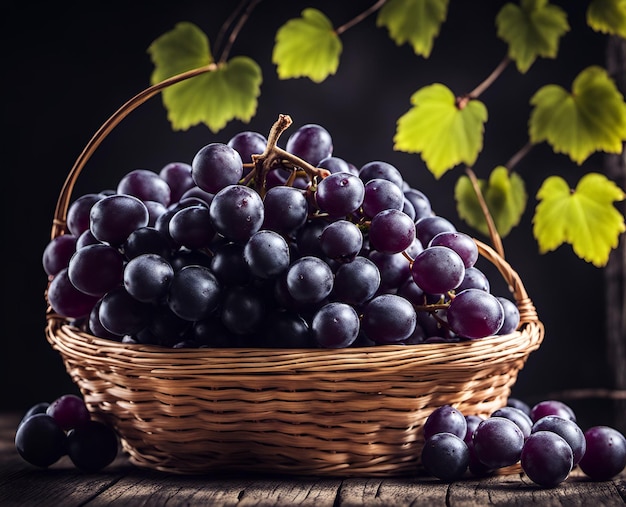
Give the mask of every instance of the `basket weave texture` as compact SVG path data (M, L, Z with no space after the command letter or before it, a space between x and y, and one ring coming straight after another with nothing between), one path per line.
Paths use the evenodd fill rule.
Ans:
M58 351L71 378L81 392L93 416L111 425L119 434L123 447L135 465L184 475L223 472L253 472L345 477L406 476L417 473L423 441L423 424L433 409L448 403L466 414L488 415L505 404L513 386L530 353L539 348L544 336L543 326L517 272L493 249L476 239L481 256L494 264L508 285L520 311L520 328L511 334L455 343L434 343L409 346L393 345L339 349L216 348L182 349L119 343L87 334L48 308L46 336L52 347ZM148 89L122 107L94 136L72 168L59 197L52 226L52 238L65 233L65 221L74 183L91 154L119 121L140 104L179 78Z

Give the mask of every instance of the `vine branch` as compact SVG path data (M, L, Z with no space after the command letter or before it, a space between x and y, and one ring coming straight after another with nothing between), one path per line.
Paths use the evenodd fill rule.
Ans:
M224 63L228 58L231 49L244 24L249 18L252 12L261 0L250 0L248 6L238 19L236 24L232 30L221 52L218 64ZM241 7L241 3L240 5L231 17L234 18ZM232 18L228 23L232 22Z
M508 57L504 57L498 65L489 75L485 80L484 80L470 92L466 95L470 99L475 99L479 97L502 73L511 61Z
M386 0L378 0L378 1L360 14L355 17L351 20L337 28L334 32L338 35L340 35L346 31L362 21L367 17L381 8L386 2Z
M529 141L509 159L505 165L505 166L509 172L513 169L513 167L529 153L532 148L533 148L534 144Z

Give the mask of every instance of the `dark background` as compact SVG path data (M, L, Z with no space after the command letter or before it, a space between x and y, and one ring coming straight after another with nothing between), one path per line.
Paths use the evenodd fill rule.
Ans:
M75 391L57 353L50 348L44 336L46 278L40 258L50 237L52 215L62 183L78 154L99 126L123 103L148 85L152 66L147 50L150 43L180 21L194 21L214 41L219 28L237 2L93 2L15 3L3 15L3 210L4 245L0 408L22 410L39 401L49 401L62 394ZM397 48L372 16L342 35L343 51L338 72L319 85L304 79L280 81L270 60L276 28L308 6L318 7L339 27L374 1L314 2L264 0L259 4L235 44L230 56L248 55L263 67L263 81L257 114L249 124L234 122L215 135L202 125L183 132L172 132L159 97L152 99L124 121L99 148L79 179L73 197L114 187L121 176L134 168L158 170L170 161L190 161L197 150L210 142L225 142L240 130L255 130L266 134L279 113L291 114L295 127L307 123L320 123L332 133L336 154L359 166L371 160L384 160L397 166L411 184L428 194L436 211L464 230L473 234L456 216L452 187L463 170L459 167L435 181L418 156L392 151L396 120L409 109L411 93L428 84L441 81L458 94L470 91L492 71L506 53L506 44L496 37L494 17L504 2L451 1L448 16L429 60L416 56L408 44ZM522 222L504 242L507 258L520 274L547 330L541 349L530 356L512 394L533 403L564 390L611 387L605 359L603 272L576 257L568 245L541 256L530 229L537 188L548 174L560 174L574 186L586 171L602 171L602 156L594 155L580 168L563 155L554 155L546 144L536 146L517 168L527 182L529 205ZM485 178L496 164L503 164L526 142L530 97L542 84L555 83L570 89L573 78L589 64L604 64L604 37L586 27L584 13L587 2L553 2L567 10L571 31L562 38L559 60L539 59L524 76L511 65L481 97L489 111L484 148L474 170ZM589 413L587 424L608 423L603 407Z

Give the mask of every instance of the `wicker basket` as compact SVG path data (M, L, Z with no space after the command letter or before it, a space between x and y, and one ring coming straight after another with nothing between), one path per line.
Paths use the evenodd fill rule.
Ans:
M477 240L481 256L496 266L510 289L522 316L517 332L468 342L337 349L177 349L120 343L87 335L50 309L47 313L46 337L60 354L67 370L95 417L115 427L132 462L140 466L175 473L255 472L326 476L413 476L418 470L423 442L422 426L431 410L447 403L467 414L487 415L504 405L530 353L541 345L544 329L517 273L494 249ZM65 232L65 218L73 186L88 158L112 128L138 105L185 75L150 88L124 105L96 134L74 165L60 194L52 229L53 238Z

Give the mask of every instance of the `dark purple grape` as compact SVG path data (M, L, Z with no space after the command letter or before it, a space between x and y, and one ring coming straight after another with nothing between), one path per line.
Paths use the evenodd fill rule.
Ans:
M213 273L222 285L242 285L248 282L251 277L251 273L250 268L244 257L244 245L230 242L219 246L215 249L214 254L210 262L210 266Z
M569 419L576 423L576 416L572 408L563 402L556 400L544 400L532 406L529 415L533 423L548 415L554 415L568 419Z
M593 426L585 431L586 449L585 453L579 463L581 469L590 479L598 481L604 481L609 480L622 472L626 466L626 439L622 433L612 427L604 426Z
M320 236L320 245L323 252L328 258L342 262L349 262L353 260L360 251L363 245L363 235L357 226L351 222L346 220L337 220L326 227Z
M30 407L23 415L18 426L22 424L25 420L34 415L39 414L45 414L50 404L49 402L38 402Z
M376 265L379 270L381 278L380 287L381 291L396 290L409 279L411 275L410 264L402 253L388 254L372 250L369 254L369 259Z
M412 203L405 197L404 198L402 211L406 214L411 218L414 223L416 219L416 217L415 210Z
M265 279L273 278L286 271L290 263L290 253L288 244L280 234L270 230L260 230L253 234L246 244L243 250L243 257L251 273L258 278Z
M520 321L520 314L519 309L513 301L505 297L499 296L497 298L503 306L504 312L504 321L502 326L498 332L498 334L503 335L514 332L519 327Z
M73 464L79 469L84 472L91 473L96 472L104 468L113 462L118 452L118 439L117 435L113 429L101 422L93 420L68 432L67 437L67 453Z
M182 268L176 272L170 286L168 296L168 305L175 314L184 320L195 321L205 318L217 307L221 293L219 282L209 268L198 265L190 265Z
M473 435L475 431L478 426L484 419L483 417L473 414L469 414L465 416L466 424L466 432L463 438L465 442L469 445L473 439Z
M473 440L474 449L477 457L488 469L496 469L512 465L519 461L524 443L524 437L522 432L518 426L511 420L501 417L490 417L481 422L474 431Z
M314 315L311 326L312 333L314 338L319 345L324 348L340 348L349 347L356 339L359 333L360 326L358 314L353 307L345 303L338 302L334 302L322 306Z
M129 172L120 179L117 188L117 194L124 194L136 197L142 201L155 201L160 203L164 206L169 206L171 199L171 190L168 184L156 173L152 171L144 169L137 169Z
M420 218L416 222L416 235L424 247L425 249L433 238L438 234L442 232L456 232L456 228L449 220L437 215L433 215Z
M64 234L54 238L48 243L43 252L42 263L44 270L48 276L54 276L63 269L68 267L70 259L76 250L77 238L71 234Z
M494 411L491 415L491 417L503 417L512 421L520 428L525 439L532 433L533 424L529 416L517 408L505 406Z
M264 328L264 333L265 345L269 347L286 348L316 348L318 345L311 333L310 327L305 319L297 313L289 311L276 311L267 319Z
M64 268L52 279L47 291L47 298L53 310L58 314L68 318L72 318L76 319L85 317L89 314L99 298L84 293L77 289L71 282L68 275L68 269Z
M552 431L565 439L572 449L573 455L573 466L577 465L586 451L586 443L584 434L581 428L573 421L557 416L551 416L549 415L541 418L532 425L532 433L539 431Z
M129 294L139 301L146 303L157 303L165 299L174 275L174 271L170 263L162 257L156 254L149 254L140 255L130 260L124 268L123 279L124 286Z
M368 338L378 343L385 344L397 343L406 340L414 331L417 321L416 314L412 304L402 297L392 294L384 294L377 296L367 303L363 311L361 326L364 332Z
M241 158L243 163L248 163L252 162L252 154L262 154L267 146L267 139L260 133L252 131L243 131L236 134L228 141L227 145L237 151Z
M170 263L175 272L186 266L194 265L203 266L208 268L211 267L212 257L208 251L180 249L172 254L170 259Z
M444 294L458 287L462 280L465 274L465 269L462 258L454 251L449 248L441 246L432 246L425 249L415 257L411 266L411 274L417 285L427 293L432 294Z
M295 155L312 165L315 166L323 159L332 155L333 149L333 144L331 134L323 127L316 124L307 124L298 128L287 140L286 147L286 151Z
M421 453L421 463L429 474L443 481L448 482L457 480L461 478L467 470L470 460L470 455L468 447L464 441L455 434L442 432L435 434L426 440Z
M168 237L154 227L140 227L132 232L122 246L125 257L129 260L140 255L149 253L158 255L166 259L171 258L171 249Z
M346 216L356 211L362 205L365 194L365 188L363 182L356 176L350 173L333 173L325 178L318 184L315 196L317 204L321 210L332 216L339 217Z
M412 204L414 210L415 216L414 221L417 222L421 218L433 215L431 204L429 200L424 193L418 190L411 188L404 190L404 195L407 200Z
M167 164L160 170L159 175L168 185L170 189L170 203L175 203L179 201L184 193L195 185L191 173L191 165L183 162L172 162Z
M132 335L136 333L147 325L149 321L150 315L148 306L132 297L122 285L110 291L102 298L98 315L100 321L103 327L112 333L119 336Z
M475 242L470 236L464 233L456 231L454 232L446 231L438 234L430 241L428 246L445 246L452 249L457 252L462 259L466 268L472 267L476 262L479 256L477 244Z
M66 431L84 424L92 418L83 399L79 396L72 394L66 394L55 399L46 410L46 414L55 419L61 428Z
M530 407L527 403L518 398L513 397L509 397L507 401L507 406L510 406L516 408L520 410L530 417L531 408Z
M449 405L443 405L433 410L426 419L423 429L424 433L424 438L427 439L438 433L451 433L461 438L465 437L467 430L467 422L465 416L457 409Z
M113 246L119 246L123 244L131 233L138 228L147 226L149 218L148 211L143 202L136 197L129 195L111 195L100 200L93 205L90 211L90 229L94 237Z
M240 242L245 242L256 232L261 228L264 220L264 211L263 202L257 191L242 185L230 185L219 191L212 200L209 210L215 230L231 241Z
M22 458L29 463L35 466L45 468L55 463L65 454L66 446L66 434L56 421L50 416L44 413L38 413L31 416L25 420L18 426L15 437L15 446L17 451Z
M100 297L110 290L120 285L123 279L124 261L123 256L118 249L105 244L93 244L77 250L70 260L68 268L68 276L73 285L82 292L90 295Z
M319 219L307 221L297 232L296 235L296 244L298 252L302 256L316 256L322 258L324 255L320 243L321 234L328 224L325 220Z
M286 276L287 289L291 297L296 301L308 304L322 302L331 292L333 287L334 279L332 271L326 262L314 256L304 256L294 261L287 271Z
M210 193L216 193L228 186L237 184L242 177L243 173L243 164L241 156L237 151L226 144L220 143L210 143L199 150L195 155L191 163L192 169L192 177L198 187L203 190Z
M548 488L554 487L567 479L572 468L573 460L572 449L562 437L552 431L538 431L531 434L525 443L520 458L522 468L531 480L540 486Z
M426 303L424 291L416 284L412 278L408 278L398 289L397 294L403 297L411 302L415 305L423 305Z
M89 193L81 196L70 204L67 212L66 223L68 231L73 235L77 237L81 235L85 231L89 229L90 225L90 210L94 204L103 198L101 194Z
M403 212L395 209L387 209L376 214L371 221L369 231L369 237L371 246L378 251L389 254L399 253L409 248L415 240L415 226L413 220Z
M176 243L191 250L196 249L200 249L209 247L215 235L209 210L206 206L199 205L182 208L172 216L169 222L169 234Z
M97 337L109 339L119 341L121 336L112 333L103 326L101 322L99 317L100 307L102 303L102 299L99 299L94 306L91 311L89 315L88 322L88 332L93 335Z
M179 204L184 205L188 202L192 202L195 198L194 204L203 204L209 207L215 195L214 193L204 191L194 184L195 185L185 191L179 200Z
M146 208L148 212L148 226L153 227L159 217L169 209L163 205L164 204L155 201L151 201L143 201Z
M370 218L382 211L393 209L401 211L404 206L404 196L401 189L396 185L388 180L380 178L375 178L366 182L364 186L364 194L362 208L365 215Z
M95 238L89 229L83 232L76 240L76 250L93 244L97 244L102 243Z
M258 332L261 328L266 312L266 306L263 294L251 286L234 286L227 289L221 307L221 318L223 323L228 330L238 335L248 335Z
M455 290L457 294L467 289L479 289L490 293L490 283L486 275L479 269L474 266L465 269L465 273L463 279Z
M308 213L308 207L306 199L302 191L293 187L277 186L268 190L264 198L264 219L263 228L272 230L282 234L292 234L303 225L306 221Z
M371 260L358 256L351 262L340 265L335 274L333 293L334 298L342 302L355 305L360 305L371 299L376 293L380 285L381 276L379 270Z
M329 156L321 160L317 165L317 167L326 169L332 173L343 172L350 172L350 167L348 163L344 159L337 157L333 156Z
M382 179L387 180L395 184L399 189L403 189L403 177L399 170L394 166L386 162L380 161L372 161L363 165L359 170L359 176L365 184L366 183L374 179Z
M502 325L504 318L504 312L501 304L493 295L478 289L467 289L454 296L447 310L447 321L452 331L460 336L472 339L477 339L496 334Z

